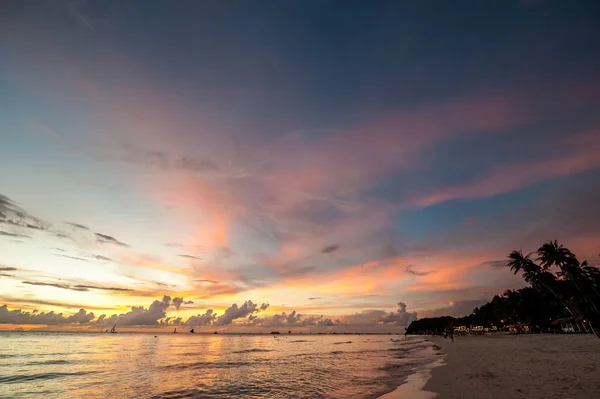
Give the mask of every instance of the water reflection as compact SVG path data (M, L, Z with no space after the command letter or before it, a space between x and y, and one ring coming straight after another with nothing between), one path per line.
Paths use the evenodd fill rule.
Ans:
M54 397L154 397L158 398L199 396L208 398L249 397L361 398L378 396L398 386L414 365L429 361L429 354L423 355L428 345L418 338L394 342L385 337L356 336L340 338L335 336L302 337L294 336L276 339L267 335L245 336L186 334L159 334L156 339L153 334L98 334L0 333L0 397L38 397L45 394Z

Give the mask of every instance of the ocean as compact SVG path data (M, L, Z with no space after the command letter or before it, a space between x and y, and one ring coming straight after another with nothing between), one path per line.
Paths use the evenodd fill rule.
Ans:
M430 342L418 336L362 335L250 335L160 334L136 333L94 333L0 332L0 398L200 398L204 399L223 398L378 398L402 384L410 374L435 360L438 355Z

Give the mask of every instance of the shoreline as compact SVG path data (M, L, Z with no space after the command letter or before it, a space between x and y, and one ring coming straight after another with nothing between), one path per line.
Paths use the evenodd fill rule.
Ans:
M527 335L461 336L455 338L455 342L441 337L429 337L428 340L442 349L444 353L443 362L431 367L428 376L422 378L423 383L417 396L409 396L404 392L402 397L452 399L475 397L479 399L512 398L542 399L563 398L589 398L596 397L600 391L600 340L590 334L572 335L531 334ZM384 399L400 398L391 396Z
M394 390L378 397L378 399L403 399L407 398L416 399L432 399L436 397L437 393L424 388L432 376L432 371L445 365L445 353L440 353L441 347L427 337L424 339L432 344L427 350L431 353L425 355L432 360L423 364L416 366Z

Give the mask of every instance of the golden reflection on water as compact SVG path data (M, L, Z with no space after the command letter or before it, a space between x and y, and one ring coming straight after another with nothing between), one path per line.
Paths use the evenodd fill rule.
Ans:
M220 398L249 397L361 398L388 391L401 382L400 373L407 374L410 364L415 358L398 359L395 352L389 349L413 345L417 350L425 347L422 341L401 340L395 343L389 336L297 336L244 335L160 334L145 334L125 333L113 334L31 333L0 333L0 397L35 397L46 396L54 398L84 397L89 398L129 398L189 396L216 397Z

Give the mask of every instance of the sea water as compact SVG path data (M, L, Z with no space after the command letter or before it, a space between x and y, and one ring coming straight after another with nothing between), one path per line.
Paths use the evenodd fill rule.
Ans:
M123 333L114 334L95 333L0 332L0 398L204 398L377 398L401 385L411 373L424 365L434 361L436 355L429 341L421 337L380 335L212 335L183 333L173 334Z

